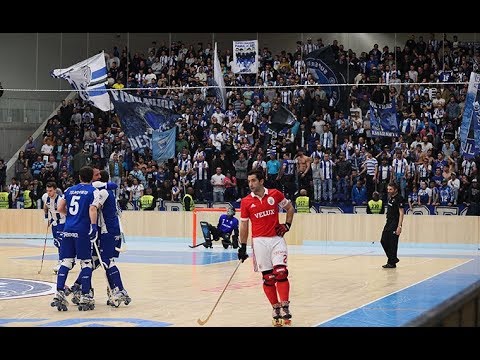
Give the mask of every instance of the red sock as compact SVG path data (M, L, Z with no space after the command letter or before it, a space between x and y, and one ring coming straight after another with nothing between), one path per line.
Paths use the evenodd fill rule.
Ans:
M276 286L280 300L281 301L288 301L289 299L289 293L290 287L288 279L284 280L286 281L278 281L276 284Z
M263 288L266 295L269 301L272 305L276 304L279 302L277 296L277 290L275 286L271 286L263 285Z

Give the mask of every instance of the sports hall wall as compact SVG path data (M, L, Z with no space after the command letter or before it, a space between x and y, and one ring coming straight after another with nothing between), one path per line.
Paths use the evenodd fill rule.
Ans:
M286 234L286 241L291 245L314 244L315 241L346 242L379 242L385 221L385 215L341 214L295 214L292 230ZM401 243L408 243L413 246L436 246L471 249L477 249L480 237L480 218L475 216L442 216L406 215L403 224L403 231L400 239ZM177 211L154 211L150 212L130 211L123 211L122 216L122 223L127 240L134 241L136 237L163 238L172 238L176 241L183 241L187 244L192 243L192 234L193 228L191 212ZM0 237L5 238L12 237L16 238L23 237L44 238L46 229L42 210L9 209L0 211ZM215 225L220 213L199 213L197 217L197 223L201 220L206 220ZM197 238L201 241L200 229L198 225ZM280 214L280 220L284 222L285 214Z

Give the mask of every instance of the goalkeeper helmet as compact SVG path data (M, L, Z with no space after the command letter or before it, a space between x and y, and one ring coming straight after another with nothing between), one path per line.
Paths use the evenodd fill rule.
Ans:
M233 216L235 215L235 211L234 207L230 205L229 207L228 205L227 211L227 215L229 216Z

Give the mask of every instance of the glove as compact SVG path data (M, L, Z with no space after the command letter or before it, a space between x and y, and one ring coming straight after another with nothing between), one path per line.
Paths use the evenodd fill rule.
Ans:
M285 233L289 231L291 226L291 224L289 223L283 223L285 224L280 224L276 225L275 230L277 235L283 237Z
M246 246L248 245L246 243L242 243L241 246L238 251L238 259L242 261L242 263L247 259L248 259L249 255L248 257Z
M97 228L97 224L92 224L90 225L89 238L91 242L94 242L96 240L98 227Z

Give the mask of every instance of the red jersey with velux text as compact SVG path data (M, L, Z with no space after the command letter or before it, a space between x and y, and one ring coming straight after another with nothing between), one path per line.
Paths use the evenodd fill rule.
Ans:
M263 198L260 198L252 193L244 197L241 201L241 213L240 217L242 221L250 220L252 224L252 238L259 237L270 237L277 236L275 229L275 226L279 224L279 206L283 208L290 202L285 197L283 193L275 189L269 189L265 188L265 192Z

